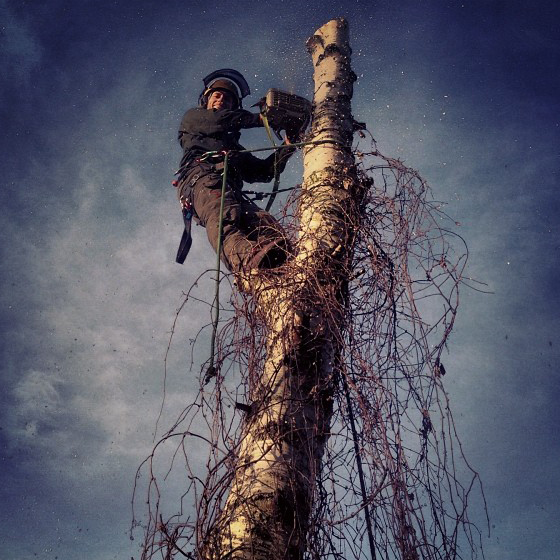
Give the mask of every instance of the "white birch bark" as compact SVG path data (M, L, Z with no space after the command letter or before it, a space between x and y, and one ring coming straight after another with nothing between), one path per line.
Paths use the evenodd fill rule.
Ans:
M322 26L307 43L315 68L314 113L311 140L325 142L306 147L304 154L304 179L299 213L300 225L297 257L280 272L262 273L246 280L245 289L250 289L267 328L267 360L261 377L250 390L249 401L251 410L246 417L230 494L205 543L200 543L203 559L208 560L264 560L279 559L300 560L303 556L316 489L316 483L332 414L336 367L344 321L344 299L348 259L351 252L352 224L358 221L355 208L359 191L351 148L353 125L350 104L354 75L351 70L347 22L338 18Z

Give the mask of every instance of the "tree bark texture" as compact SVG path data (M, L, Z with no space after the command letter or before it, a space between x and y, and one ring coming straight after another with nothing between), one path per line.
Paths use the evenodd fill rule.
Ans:
M296 257L279 271L262 272L247 279L245 288L250 290L260 316L267 328L267 357L264 370L252 384L230 492L222 511L199 546L203 560L301 560L305 551L317 489L316 481L329 431L345 315L345 294L354 228L359 219L360 190L351 149L354 128L350 105L355 77L351 69L347 22L338 18L324 25L306 42L315 68L314 113L310 140L317 142L304 149L304 178L298 215L300 225Z

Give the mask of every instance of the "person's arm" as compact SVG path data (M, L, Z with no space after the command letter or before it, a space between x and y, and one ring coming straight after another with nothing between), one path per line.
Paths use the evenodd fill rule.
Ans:
M249 183L260 182L266 183L272 180L275 174L275 157L277 157L276 164L276 170L278 174L283 172L290 157L295 152L295 148L290 147L286 147L270 154L267 158L261 159L250 153L245 153L239 154L239 160L236 167L241 174L243 180ZM289 146L289 140L282 145Z
M213 111L202 108L196 108L188 111L184 116L181 123L180 132L187 132L191 134L200 134L210 136L218 135L222 133L239 131L241 129L253 128L263 126L259 113L252 113L243 109Z

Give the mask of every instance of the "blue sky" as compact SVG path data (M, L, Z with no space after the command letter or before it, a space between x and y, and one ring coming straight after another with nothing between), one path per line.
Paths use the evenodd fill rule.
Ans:
M137 556L138 541L129 541L130 503L136 467L149 452L162 396L163 362L172 321L183 294L203 270L214 266L214 255L199 227L186 266L173 263L181 231L181 218L170 182L181 153L175 135L182 112L195 103L205 75L216 68L233 67L244 73L252 89L251 105L270 87L281 87L312 97L312 69L304 40L329 19L343 15L349 20L356 82L353 109L356 119L367 122L382 152L418 169L457 222L470 251L468 274L489 285L490 296L463 289L457 325L448 347L446 383L467 457L483 478L493 531L484 541L488 559L557 559L558 545L560 445L557 436L559 383L559 138L558 9L553 2L498 1L310 2L169 2L0 1L0 82L2 242L2 387L0 411L0 557L7 560L64 559L104 560ZM189 340L208 319L207 308L193 306L179 325L169 363L166 406L159 426L167 426L197 389L198 352L191 372ZM286 184L300 182L302 161L294 159L284 177ZM247 137L251 146L267 145L265 133L258 130ZM198 295L206 298L214 287L202 281Z

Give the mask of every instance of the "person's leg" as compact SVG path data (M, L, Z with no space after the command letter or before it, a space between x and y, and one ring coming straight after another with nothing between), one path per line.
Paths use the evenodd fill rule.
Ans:
M250 256L254 245L240 229L240 220L241 212L238 201L233 192L228 189L225 193L222 226L222 244L221 259L232 272L240 271ZM221 201L221 176L212 177L206 176L196 183L193 189L193 205L200 224L206 228L207 236L212 247L217 253L219 238L219 228Z
M252 253L246 264L248 268L273 268L282 264L286 261L289 251L289 244L281 224L270 214L252 202L244 200L240 204L240 212L239 225L240 229L250 241L254 242Z
M221 258L231 271L236 272L253 268L270 268L281 265L286 259L288 246L280 224L267 212L261 209L256 204L243 200L229 189L225 192L222 232L222 251ZM206 177L197 182L193 190L193 204L199 221L206 229L208 238L213 248L217 252L219 236L219 224L221 197L221 178Z

